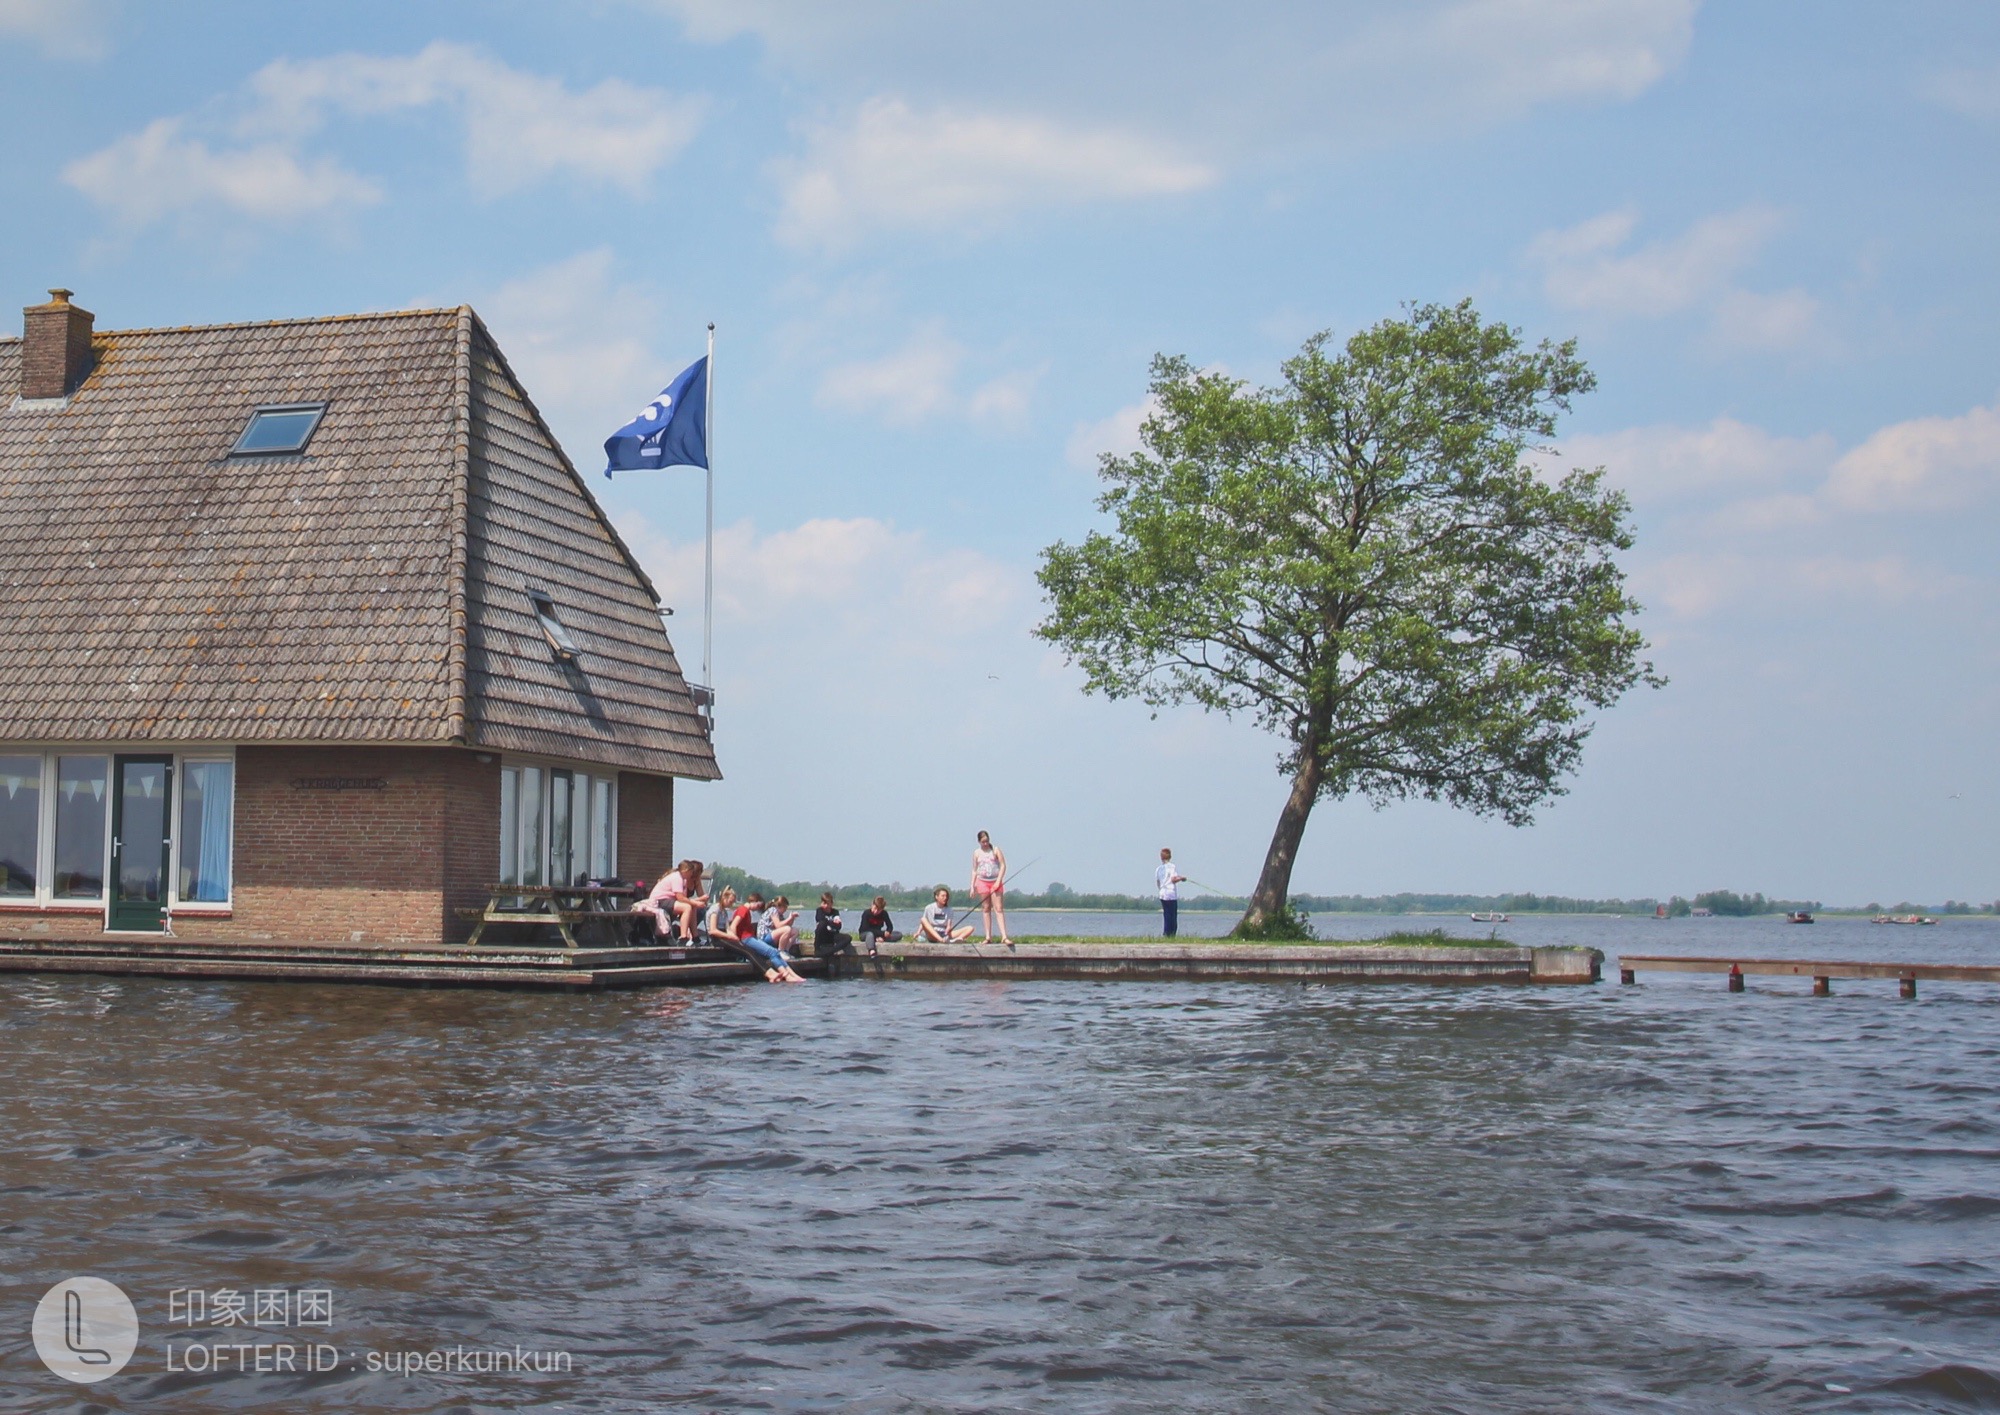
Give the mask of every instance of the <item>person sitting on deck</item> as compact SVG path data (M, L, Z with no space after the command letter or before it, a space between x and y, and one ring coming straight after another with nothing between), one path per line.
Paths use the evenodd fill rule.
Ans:
M863 911L858 932L862 942L872 944L878 941L895 942L901 938L887 910L885 896L878 895L874 897L871 905Z
M922 941L940 943L963 942L971 936L973 929L969 923L954 928L949 889L940 885L934 892L934 902L922 911L917 935Z
M786 896L779 894L761 916L758 930L760 938L785 953L789 953L797 946L797 912L792 909Z
M816 957L829 958L854 950L854 942L842 929L843 919L830 890L822 893L815 915L814 953Z
M700 892L702 862L684 859L671 870L663 874L646 897L632 904L632 912L651 916L659 938L692 942L695 934L694 923L697 913L708 901Z
M763 902L760 895L753 892L743 904L739 905L733 888L725 886L718 898L716 912L722 916L721 926L711 925L711 941L741 953L764 966L766 980L773 983L806 981L791 966L790 959L757 936L757 918Z

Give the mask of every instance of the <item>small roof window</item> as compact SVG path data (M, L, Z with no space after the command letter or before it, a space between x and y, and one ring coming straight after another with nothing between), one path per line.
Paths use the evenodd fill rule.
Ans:
M284 454L301 452L312 436L328 405L323 403L272 405L257 408L231 452L232 456Z
M530 589L529 594L537 620L548 642L559 658L567 662L579 658L580 650L559 619L552 599L545 591Z

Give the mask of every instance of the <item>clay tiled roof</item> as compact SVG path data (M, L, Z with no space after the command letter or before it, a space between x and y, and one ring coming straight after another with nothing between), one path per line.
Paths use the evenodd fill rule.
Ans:
M259 324L98 333L91 373L62 406L19 403L21 341L0 339L0 741L459 742L701 778L718 773L657 613L655 595L469 308ZM257 405L325 401L325 417L302 455L242 458L227 455ZM573 665L559 661L534 623L527 585L547 591L583 651Z

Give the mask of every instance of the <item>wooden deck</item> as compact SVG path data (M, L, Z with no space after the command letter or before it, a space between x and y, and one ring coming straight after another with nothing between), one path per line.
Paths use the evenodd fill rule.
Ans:
M1919 980L1985 983L2000 983L2000 966L1915 963L1905 962L1698 957L1663 955L1619 955L1618 963L1622 984L1634 984L1640 971L1718 974L1728 977L1730 991L1743 991L1742 979L1749 975L1812 978L1814 995L1830 995L1832 979L1897 980L1902 997L1915 998Z
M454 946L389 947L307 942L203 943L162 938L63 939L0 937L0 973L62 973L363 983L414 986L490 987L577 991L761 980L762 971L729 949L680 947ZM808 976L825 971L823 961L805 957L797 965Z
M762 971L727 949L671 946L575 947L564 945L392 946L290 941L225 944L128 935L73 939L0 935L0 973L69 973L546 989L572 991L760 980ZM808 956L797 960L801 973L887 980L1098 980L1586 984L1598 981L1603 954L1583 948L1419 947L1313 944L1261 945L1208 941L1022 943L1013 953L997 946L916 944L906 940L883 946L878 957L848 955L832 962Z

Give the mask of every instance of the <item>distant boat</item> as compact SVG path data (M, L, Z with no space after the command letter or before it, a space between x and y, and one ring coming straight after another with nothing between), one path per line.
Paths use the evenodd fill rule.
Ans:
M1703 907L1694 907L1690 912L1693 917L1702 918L1713 917L1713 910Z
M1667 906L1663 904L1656 905L1655 919L1664 920L1668 918L1668 913Z
M1816 922L1814 915L1807 911L1792 911L1786 913L1785 918L1788 923L1799 924L1812 924Z
M1918 914L1894 915L1881 914L1873 917L1872 922L1878 924L1913 925L1923 925L1934 926L1940 921L1935 917Z
M1475 912L1469 915L1472 922L1494 924L1511 922L1511 916L1504 913L1492 912Z

